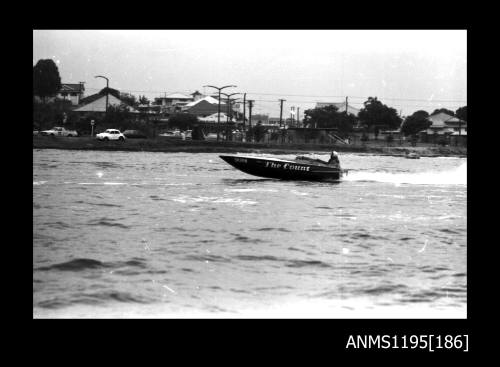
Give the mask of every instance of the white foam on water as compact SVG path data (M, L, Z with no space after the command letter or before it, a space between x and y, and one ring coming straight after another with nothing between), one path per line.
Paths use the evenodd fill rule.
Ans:
M373 172L353 171L348 173L348 175L343 177L343 181L372 181L377 182L392 183L396 185L404 184L425 185L467 185L467 164L466 162L458 167L447 171L435 172L437 171L432 171L416 173L399 173L377 172Z
M303 318L312 319L321 318L342 319L346 318L359 319L365 318L370 319L401 319L405 318L416 319L430 318L449 319L467 319L467 306L443 306L425 304L376 306L368 300L361 299L347 301L337 300L308 300L290 301L272 305L254 307L250 306L231 311L209 312L202 310L173 310L165 304L159 304L139 306L125 305L115 305L111 307L85 306L80 305L58 310L53 310L34 308L33 313L33 318L160 318L277 318L281 319L294 318Z
M42 185L48 182L49 181L34 181L33 184L35 186Z
M128 183L116 182L83 182L79 183L76 184L80 185L128 185Z
M182 203L202 203L206 202L211 203L219 203L235 205L254 205L258 203L252 200L248 200L241 198L236 197L236 198L212 197L199 196L195 197L185 195L181 195L181 196L173 198L171 200Z
M273 189L263 189L251 188L247 188L245 189L224 189L224 191L229 192L276 192L279 190Z

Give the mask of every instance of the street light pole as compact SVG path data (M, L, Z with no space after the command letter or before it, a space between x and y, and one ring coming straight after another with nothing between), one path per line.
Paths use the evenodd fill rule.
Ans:
M219 141L220 131L220 114L221 94L221 90L231 87L238 87L234 85L229 85L221 87L218 87L210 85L205 85L204 88L207 87L209 87L217 89L219 93L218 94L218 115L217 134L217 141Z
M233 94L220 93L227 97L227 110L226 129L226 142L228 139L228 124L231 112L231 101L230 97L234 95L240 94L242 93L231 93Z
M243 102L243 137L245 140L246 142L246 135L245 137L246 129L245 122L246 116L245 118L246 112L246 93L244 93Z
M106 79L106 110L106 115L108 111L108 102L109 86L109 79L107 77L98 75L99 76L95 76L95 78L101 78Z
M253 142L253 138L252 123L252 111L254 100L248 100L249 108L249 131L251 135L250 140L252 142Z

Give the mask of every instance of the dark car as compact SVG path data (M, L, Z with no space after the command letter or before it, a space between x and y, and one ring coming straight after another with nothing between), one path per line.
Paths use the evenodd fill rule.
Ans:
M143 133L138 130L127 130L123 132L123 135L127 138L147 138L147 136Z

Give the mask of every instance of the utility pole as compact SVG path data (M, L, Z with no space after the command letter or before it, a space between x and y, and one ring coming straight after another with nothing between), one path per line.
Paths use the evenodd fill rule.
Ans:
M245 120L246 104L246 93L244 93L243 102L243 138L246 139L245 134Z
M280 128L282 125L282 115L283 103L285 100L283 99L278 100L280 101Z
M231 87L237 87L234 85L229 85L221 87L218 87L209 85L205 85L204 88L207 87L209 87L214 88L218 90L218 115L217 134L217 141L219 141L220 131L220 113L221 95L221 90Z
M254 100L248 100L249 108L249 129L251 133L252 125L251 121L252 117L252 111ZM251 142L253 141L253 137L251 136L250 140Z
M348 98L346 95L346 116L348 113Z
M297 127L299 127L300 118L299 117L299 113L300 107L297 107Z

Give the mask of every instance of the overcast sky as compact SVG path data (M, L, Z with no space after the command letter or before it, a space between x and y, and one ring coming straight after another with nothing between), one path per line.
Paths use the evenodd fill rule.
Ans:
M191 93L195 91L211 93L211 88L202 88L207 84L219 86L234 84L238 87L225 89L226 93L247 92L247 99L255 99L254 113L268 113L272 116L279 116L279 99L284 97L284 117L288 114L290 106L299 106L303 110L314 106L314 102L341 102L349 95L349 103L360 108L368 96L376 96L384 103L407 115L419 109L431 112L436 108L444 107L454 110L467 104L467 43L465 30L435 30L431 31L383 30L319 30L118 30L114 31L80 30L33 30L33 66L40 59L52 58L57 64L63 83L85 82L86 95L96 93L106 85L104 79L95 79L94 75L104 75L110 79L110 87L137 95L145 95L150 98L174 92Z

